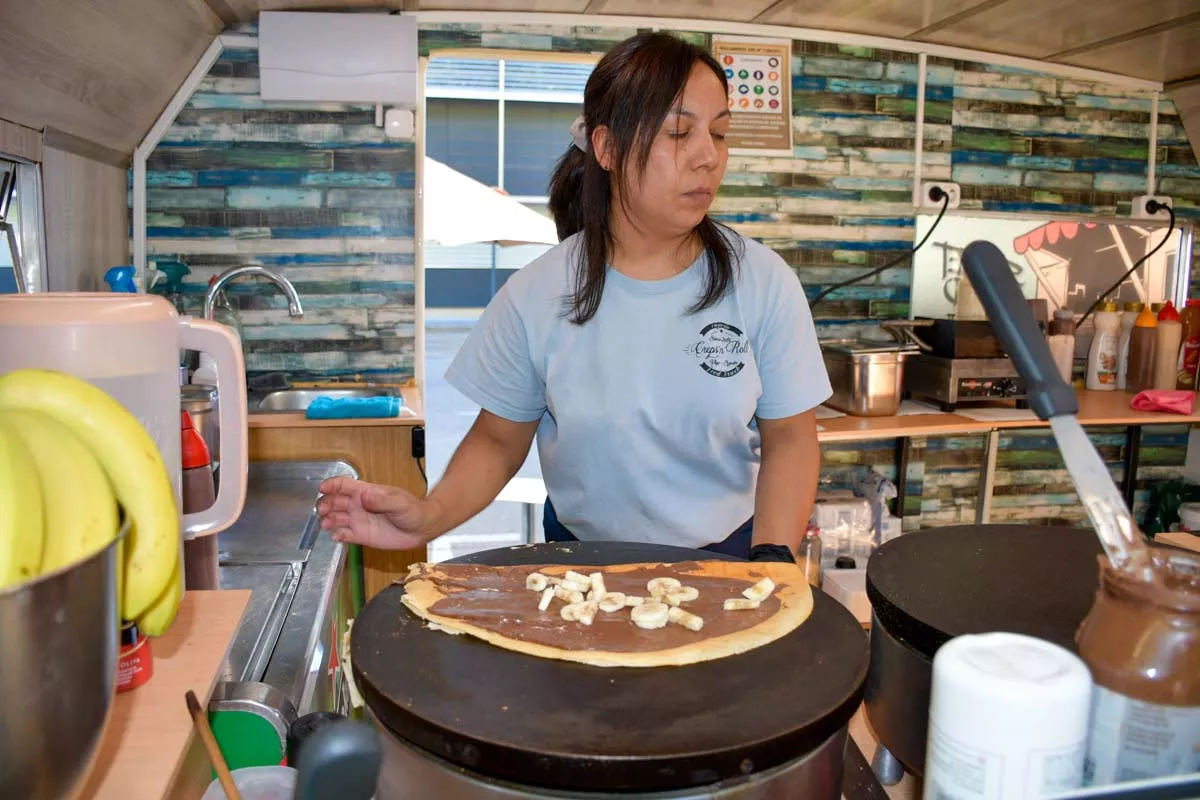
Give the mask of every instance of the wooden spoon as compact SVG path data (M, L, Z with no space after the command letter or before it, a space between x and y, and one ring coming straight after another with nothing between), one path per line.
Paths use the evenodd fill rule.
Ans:
M192 690L188 690L185 697L188 709L218 777L223 790L228 800L241 800L239 792L209 724L207 717Z

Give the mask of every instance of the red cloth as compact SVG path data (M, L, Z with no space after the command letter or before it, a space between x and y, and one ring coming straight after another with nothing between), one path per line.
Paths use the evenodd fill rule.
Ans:
M1147 390L1137 394L1131 401L1131 408L1140 411L1159 411L1187 415L1192 413L1195 400L1195 392L1186 390Z

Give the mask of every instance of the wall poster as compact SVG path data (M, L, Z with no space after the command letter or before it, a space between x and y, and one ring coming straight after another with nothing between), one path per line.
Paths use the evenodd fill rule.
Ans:
M729 105L733 117L727 140L731 153L746 155L792 155L791 96L791 41L746 37L714 36L712 42L713 55L722 66L729 84Z

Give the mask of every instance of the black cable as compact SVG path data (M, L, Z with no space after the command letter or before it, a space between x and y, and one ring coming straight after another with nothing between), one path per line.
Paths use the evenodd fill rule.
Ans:
M1167 243L1173 235L1176 219L1175 214L1172 207L1152 199L1146 202L1146 210L1151 214L1155 214L1164 209L1168 212L1170 220L1166 235L1156 246L1137 261L1111 286L1098 297L1082 316L1077 324L1077 328L1081 328L1086 320L1107 296L1117 289L1144 263Z
M933 187L930 192L930 197L935 200L939 199L937 195L941 194L942 206L931 228L917 245L909 251L883 265L869 272L826 288L810 303L810 307L817 304L832 292L875 276L897 265L914 255L928 240L940 222L948 207L950 200L949 195L939 187Z
M428 484L428 480L426 474L424 464L424 458L416 458L416 462L421 475L424 482Z

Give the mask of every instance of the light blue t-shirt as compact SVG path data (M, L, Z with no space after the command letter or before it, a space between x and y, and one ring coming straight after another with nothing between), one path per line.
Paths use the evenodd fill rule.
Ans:
M794 272L770 248L743 238L744 253L733 288L717 304L695 314L687 314L703 290L706 268L703 256L679 275L660 281L638 281L609 268L597 314L581 327L568 321L564 299L573 285L579 236L569 238L513 275L493 298L446 373L449 382L482 408L511 421L540 421L537 438L545 485L560 522L580 539L636 541L699 547L723 540L752 516L760 460L760 439L755 418L783 418L811 410L832 395L806 298Z

